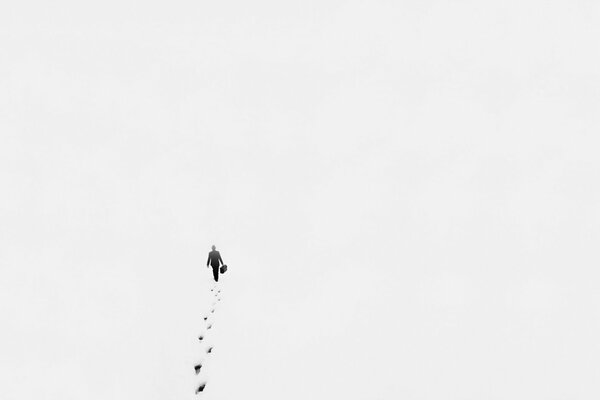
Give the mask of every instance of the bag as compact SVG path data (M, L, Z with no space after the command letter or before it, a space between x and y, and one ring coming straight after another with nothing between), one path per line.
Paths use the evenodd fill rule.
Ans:
M220 268L220 273L222 274L226 272L227 270L227 265L222 265Z

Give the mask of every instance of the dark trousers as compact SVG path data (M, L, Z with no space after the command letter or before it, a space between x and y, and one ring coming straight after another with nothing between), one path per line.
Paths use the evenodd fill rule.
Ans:
M212 266L213 271L213 275L215 282L218 282L219 274L219 266Z

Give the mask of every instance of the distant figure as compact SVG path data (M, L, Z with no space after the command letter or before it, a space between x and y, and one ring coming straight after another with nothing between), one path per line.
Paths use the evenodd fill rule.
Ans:
M215 282L218 282L219 272L219 268L223 263L220 253L216 250L216 246L212 245L212 251L209 252L207 263L207 268L209 265L212 266L213 271L213 275Z

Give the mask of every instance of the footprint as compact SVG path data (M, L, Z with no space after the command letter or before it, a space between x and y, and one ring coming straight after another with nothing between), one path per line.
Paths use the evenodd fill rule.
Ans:
M212 351L213 347L209 347L207 351L207 353L212 353Z
M202 365L200 364L198 364L194 366L194 369L197 376L200 372Z
M211 313L214 313L216 311L213 309L212 308Z
M212 325L213 324L211 324L207 326L207 329L211 329Z
M204 318L205 322L208 318L206 315Z
M204 391L206 384L204 381L203 384L202 382L198 388L197 387L196 394L197 394Z
M204 337L201 335L201 337L200 335L198 339L201 341L202 341Z

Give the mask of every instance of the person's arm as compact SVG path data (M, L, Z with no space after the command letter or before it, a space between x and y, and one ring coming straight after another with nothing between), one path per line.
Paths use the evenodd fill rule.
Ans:
M219 254L219 259L221 263L222 266L224 263L221 257L220 252Z
M210 252L207 260L207 268L209 266L210 258Z

